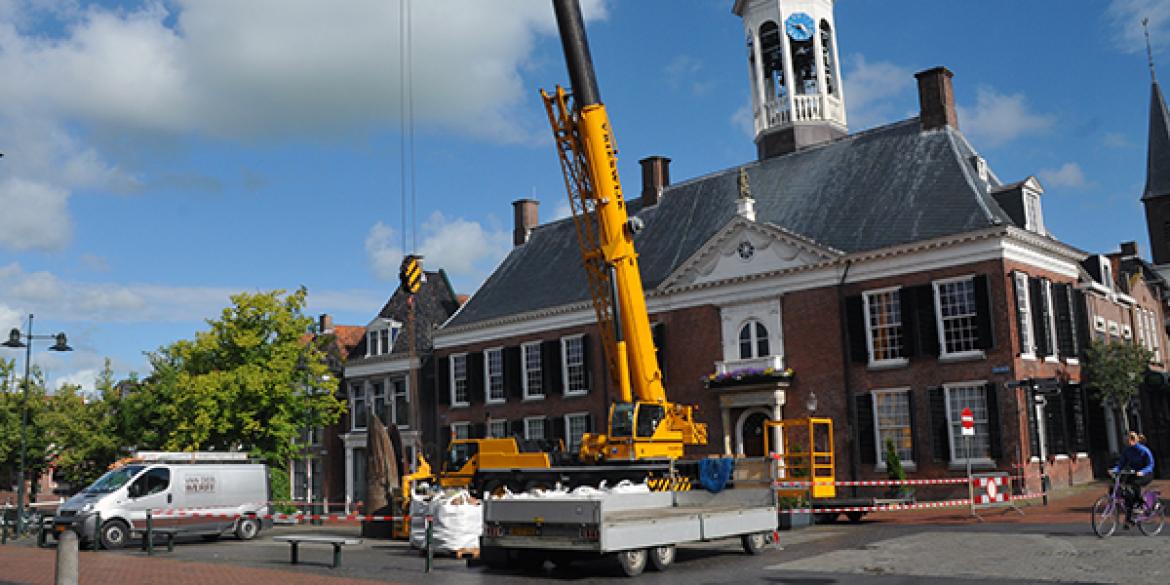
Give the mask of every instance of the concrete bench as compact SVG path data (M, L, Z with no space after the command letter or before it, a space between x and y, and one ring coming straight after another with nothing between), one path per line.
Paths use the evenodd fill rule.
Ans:
M340 536L324 535L283 535L273 537L273 541L289 543L291 547L290 556L290 563L295 564L299 563L298 552L298 547L300 543L323 544L332 545L333 551L332 568L337 568L341 561L341 547L348 545L357 545L362 543L361 539Z

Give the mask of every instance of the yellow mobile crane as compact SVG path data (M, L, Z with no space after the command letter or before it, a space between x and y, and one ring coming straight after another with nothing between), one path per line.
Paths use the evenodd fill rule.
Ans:
M553 4L570 77L572 94L558 86L552 94L541 92L553 130L609 372L620 398L610 409L607 434L585 434L579 455L584 463L681 458L685 446L707 443L707 427L694 419L695 407L669 402L656 356L633 238L642 226L640 219L629 217L617 170L617 148L608 114L600 96L579 6L576 0L553 0Z

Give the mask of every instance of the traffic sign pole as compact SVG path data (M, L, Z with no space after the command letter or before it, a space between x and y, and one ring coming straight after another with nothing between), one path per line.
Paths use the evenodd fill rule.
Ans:
M975 511L974 484L972 472L971 453L971 440L975 433L973 413L969 407L965 407L961 413L961 432L964 439L966 459L966 465L967 481L969 489L969 496L970 516L983 520Z

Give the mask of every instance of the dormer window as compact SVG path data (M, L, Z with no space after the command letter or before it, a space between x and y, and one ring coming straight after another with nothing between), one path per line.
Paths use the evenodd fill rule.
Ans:
M1103 285L1111 290L1114 288L1114 281L1112 273L1112 266L1108 259L1103 257L1099 257L1100 264L1101 268L1100 272Z
M394 344L402 328L402 324L390 319L377 318L366 327L366 357L373 357L390 354L393 349Z
M1040 200L1040 192L1029 189L1024 189L1023 193L1025 209L1025 218L1026 222L1025 229L1040 234L1047 234L1044 223Z

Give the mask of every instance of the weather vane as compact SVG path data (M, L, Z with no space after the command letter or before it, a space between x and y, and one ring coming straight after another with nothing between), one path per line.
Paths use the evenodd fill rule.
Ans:
M1152 81L1156 82L1156 76L1148 26L1149 21L1149 17L1143 17L1141 24L1142 24L1145 37L1147 53L1148 63L1152 80Z

